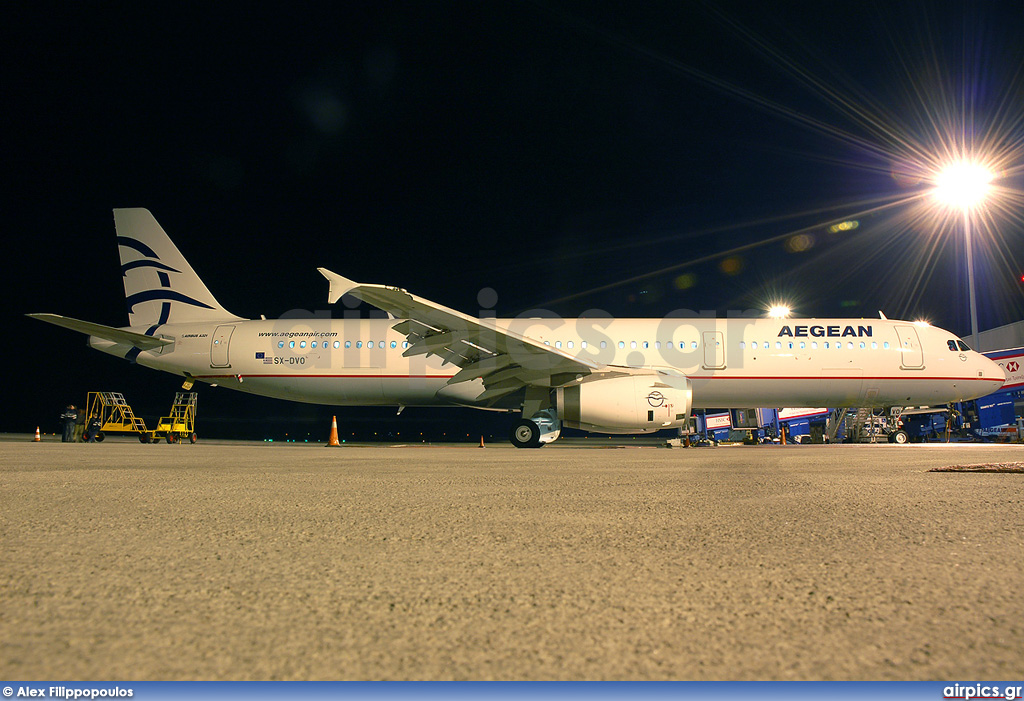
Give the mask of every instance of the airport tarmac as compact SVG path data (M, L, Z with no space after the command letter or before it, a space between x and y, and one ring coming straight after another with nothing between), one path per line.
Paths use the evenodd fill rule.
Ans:
M1024 447L985 445L745 446L690 449L585 449L579 442L530 451L497 446L342 447L214 442L168 446L116 441L79 445L1 438L0 677L10 680L307 679L1024 679L1024 474L930 473L929 468L955 464L1022 460Z

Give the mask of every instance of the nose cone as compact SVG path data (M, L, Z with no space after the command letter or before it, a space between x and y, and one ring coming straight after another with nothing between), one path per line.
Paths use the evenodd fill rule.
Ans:
M980 359L979 377L988 380L999 383L998 386L994 386L991 391L996 391L1008 382L1009 378L1003 367L994 361L982 355Z
M1007 382L1007 376L1001 366L992 360L980 354L971 351L968 365L969 379L960 383L959 388L962 393L960 401L979 398L998 392Z

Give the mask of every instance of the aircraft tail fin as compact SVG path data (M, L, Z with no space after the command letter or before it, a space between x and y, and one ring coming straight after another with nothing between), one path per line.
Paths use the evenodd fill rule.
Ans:
M157 326L170 323L214 322L241 319L223 308L210 292L150 212L143 208L114 209L114 215L130 326Z

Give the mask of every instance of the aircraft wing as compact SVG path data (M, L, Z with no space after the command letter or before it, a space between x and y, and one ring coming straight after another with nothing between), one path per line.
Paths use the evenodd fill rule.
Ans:
M330 281L329 302L333 304L344 294L349 294L401 320L392 328L406 336L410 345L403 355L407 357L420 354L438 356L460 368L459 372L449 380L448 385L481 378L486 390L475 399L482 402L500 397L529 385L544 386L559 386L598 371L603 367L537 341L496 326L493 320L473 317L421 298L397 287L357 283L323 268L317 269Z
M137 333L103 325L54 314L40 313L26 314L26 316L120 344L131 345L143 350L151 350L173 343L173 341Z

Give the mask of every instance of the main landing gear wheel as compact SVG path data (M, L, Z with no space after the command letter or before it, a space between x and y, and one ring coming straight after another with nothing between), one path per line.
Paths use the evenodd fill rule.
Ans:
M513 445L518 448L538 448L541 446L540 439L540 428L536 423L528 419L522 419L514 425L511 432L510 439Z
M890 435L890 442L896 444L905 444L909 441L909 437L905 430L900 429Z

